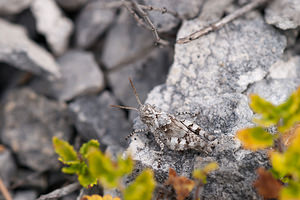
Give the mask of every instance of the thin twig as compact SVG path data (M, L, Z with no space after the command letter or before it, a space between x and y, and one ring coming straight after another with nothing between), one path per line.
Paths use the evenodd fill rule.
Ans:
M177 42L178 44L182 44L190 42L190 41L195 40L206 34L207 34L212 31L214 31L221 28L223 26L235 19L243 15L261 5L270 0L255 0L251 2L250 3L228 15L219 21L208 26L193 33L186 37L178 39Z
M133 11L132 5L129 5L127 4L131 2L125 2L124 0L124 6L133 17L137 22L138 24L139 25L149 30L151 30L151 27L150 27L138 16L134 10Z
M195 194L195 198L193 199L197 200L201 199L199 197L199 193L202 186L203 188L203 184L201 182L197 184Z
M0 179L0 190L3 195L5 199L6 200L12 200L12 198L9 192L6 187L1 178Z
M168 10L166 7L161 8L157 7L151 6L141 4L137 4L144 10L153 11L157 11L162 13L163 14L167 13L171 15L172 15L177 18L182 19L182 17L175 11ZM121 0L123 1L115 1L107 3L105 3L101 6L99 7L104 8L118 8L125 5L130 6L131 2Z
M165 45L163 46L169 45L169 42L160 38L156 28L155 27L153 23L150 19L147 12L145 11L157 11L162 13L163 14L167 13L181 20L183 19L177 12L169 10L165 7L161 8L145 5L139 4L136 2L132 0L120 0L122 1L118 1L106 3L101 6L101 8L118 8L122 6L124 6L134 18L140 26L152 31L155 38L155 43L158 44Z
M80 188L80 184L76 182L77 183L73 183L64 187L57 189L53 191L52 192L45 195L40 196L37 200L47 200L59 198L67 195L73 192L79 188Z
M146 23L150 26L151 30L152 31L156 41L155 41L157 44L166 45L164 46L169 45L169 42L160 38L158 34L157 30L154 25L150 19L148 15L135 1L131 0L130 2L132 3L133 7L139 15L143 18Z
M176 11L172 11L167 9L166 7L160 8L152 6L145 5L139 4L140 7L144 10L153 11L157 11L162 13L163 14L167 13L172 15L177 18L182 19L183 19Z

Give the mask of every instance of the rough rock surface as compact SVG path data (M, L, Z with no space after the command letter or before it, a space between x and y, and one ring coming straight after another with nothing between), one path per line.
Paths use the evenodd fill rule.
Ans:
M9 186L9 184L12 180L13 175L16 173L17 168L14 160L11 153L8 149L6 149L2 146L0 146L1 147L0 154L0 164L1 162L0 171L0 177L3 182L6 186ZM1 198L1 194L0 196Z
M76 45L82 48L86 48L92 45L103 32L108 28L110 24L114 21L115 11L114 9L107 8L103 8L103 4L104 4L111 1L107 0L100 0L96 1L90 1L81 11L78 18L76 20Z
M73 11L78 9L82 6L87 2L89 1L87 0L56 0L57 3L63 8L67 10Z
M1 0L0 3L0 12L2 15L5 14L11 15L12 14L16 14L20 12L28 7L32 1L33 0Z
M125 146L125 138L130 132L129 124L125 117L125 113L118 109L111 108L109 104L117 104L115 98L108 92L104 92L97 96L87 96L77 99L68 106L71 112L77 129L82 137L86 139L98 139L102 145L103 144L108 145Z
M290 29L294 29L300 26L300 4L298 0L275 0L271 2L270 3L270 4L266 10L264 11L266 12L265 19L267 23L272 24L281 29L285 30Z
M34 0L31 6L31 10L36 19L37 25L37 30L41 33L45 35L46 39L49 44L52 51L57 55L61 55L65 51L67 47L69 42L69 38L72 32L73 28L72 21L64 16L54 0Z
M111 28L108 32L106 38L101 56L101 62L103 62L106 68L111 69L117 66L119 66L123 63L127 64L125 61L133 57L138 57L137 54L141 57L149 52L153 47L153 38L152 33L144 28L137 26L136 22L126 9L123 9L116 23Z
M45 97L39 96L29 89L27 88L18 89L10 90L6 97L3 110L4 122L3 129L1 135L1 140L3 143L8 145L17 156L19 162L24 165L38 171L41 171L49 169L54 169L58 167L57 157L53 150L52 141L52 137L55 136L68 140L71 134L71 131L66 110L67 106L63 103L60 103L46 99Z
M3 20L0 20L0 62L4 62L23 70L29 71L36 74L46 76L59 76L60 74L59 69L55 61L51 55L47 51L43 49L33 42L27 37L26 32L21 26L11 24Z
M146 103L153 104L167 112L173 113L177 111L188 111L192 113L199 113L196 118L191 118L188 114L180 117L192 120L206 131L216 136L219 143L211 154L189 150L180 152L165 150L163 155L157 154L159 147L154 141L152 134L138 134L133 137L128 150L132 152L135 159L143 166L150 166L156 170L158 181L163 182L170 167L174 168L180 175L190 176L194 166L198 166L209 160L218 162L220 169L209 176L208 184L204 188L200 199L260 199L251 184L256 177L255 172L256 168L267 165L267 160L263 152L253 153L240 148L240 143L234 139L236 131L252 125L251 119L253 114L248 105L248 100L245 94L249 85L265 78L271 66L280 58L286 45L286 38L264 22L259 15L251 13L248 17L236 20L218 31L209 34L189 43L183 45L177 44L175 48L175 57L166 84L154 88L149 94ZM185 22L179 32L178 37L182 37L198 29L206 23L200 19ZM137 117L134 128L143 128L144 126ZM286 88L293 87L286 84Z
M58 64L60 65L61 75L60 79L56 79L49 81L42 79L38 79L31 84L33 88L40 93L49 95L59 100L65 101L73 99L75 97L86 94L100 92L104 87L104 76L102 72L96 62L92 54L85 51L77 50L71 50L66 53L57 60Z

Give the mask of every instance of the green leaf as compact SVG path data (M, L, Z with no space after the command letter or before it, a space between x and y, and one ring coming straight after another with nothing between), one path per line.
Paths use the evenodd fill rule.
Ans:
M62 168L62 172L68 174L75 174L79 173L82 166L81 165L83 164L78 161L77 163L74 163L67 167L64 167Z
M284 132L291 128L295 123L300 121L300 88L297 89L288 99L287 101L278 106L278 109L280 113L282 120L282 124L280 124L279 128L278 128L280 132Z
M79 160L77 156L77 154L72 145L71 145L67 142L56 137L53 137L53 144L55 151L60 157L59 159L64 163L66 163L72 161L77 161Z
M89 152L87 157L89 166L89 170L93 176L98 178L101 183L102 184L106 187L111 188L117 187L119 183L121 178L125 175L131 173L131 172L133 168L133 162L131 158L129 157L125 160L120 157L119 157L117 162L111 160L109 156L108 155L104 155L100 150L96 149L93 150Z
M265 148L273 146L275 136L274 136L266 131L261 127L255 127L251 128L247 128L242 130L239 130L236 135L236 136L242 143L244 148L247 149L256 150Z
M140 199L147 200L151 200L153 191L155 187L155 183L153 171L149 169L146 169L136 178L134 182L129 185L125 190L123 196L124 194L124 200L142 200Z
M118 165L118 169L117 172L119 176L123 176L127 174L130 174L132 171L134 166L134 162L132 158L129 155L128 157L124 159L120 156L119 155L117 161Z
M98 149L99 147L100 146L98 141L93 139L89 141L88 142L83 144L80 149L80 151L79 151L81 155L85 158L87 157L88 152L95 148Z
M97 184L97 178L92 175L89 170L86 164L82 165L82 166L80 170L80 173L78 175L78 180L82 186L87 188L88 186L92 186L96 184Z
M271 103L265 100L257 95L252 94L250 97L251 101L250 106L254 112L255 112L262 115L262 117L260 118L254 118L253 121L258 124L262 126L269 127L267 126L275 125L280 119L279 113L277 110L276 106L275 106Z
M300 199L300 183L298 182L290 182L287 186L282 189L280 193L280 200L295 200Z

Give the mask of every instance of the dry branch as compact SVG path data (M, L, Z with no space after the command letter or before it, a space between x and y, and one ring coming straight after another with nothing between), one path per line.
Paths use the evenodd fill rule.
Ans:
M0 190L3 195L5 199L6 200L12 200L12 198L9 192L6 187L1 178L0 179Z
M67 195L75 191L79 188L80 188L80 184L76 182L66 186L53 191L52 192L45 195L40 196L37 200L47 200L59 198Z
M178 39L177 42L178 44L182 44L187 43L193 40L195 40L199 38L204 35L208 34L209 32L214 31L221 28L222 27L235 19L245 14L270 0L255 0L242 7L230 14L223 18L219 21L208 26L193 33L186 37Z
M147 11L158 11L162 13L163 14L167 13L177 18L182 19L178 13L174 11L169 10L165 7L161 8L145 5L139 4L137 3L133 0L124 0L120 1L112 2L104 4L101 8L118 8L124 6L134 18L137 21L138 25L139 25L149 30L153 33L155 39L155 43L157 44L164 45L164 46L169 45L169 42L165 40L161 39L156 28L153 23L150 19L148 14Z

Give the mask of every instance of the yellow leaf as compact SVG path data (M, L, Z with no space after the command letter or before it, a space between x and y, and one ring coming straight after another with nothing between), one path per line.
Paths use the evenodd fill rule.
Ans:
M91 196L84 196L82 200L122 200L118 197L114 197L114 198L110 195L106 195L102 197L99 195L93 195Z
M134 182L129 185L125 190L123 194L124 196L124 200L151 200L152 198L152 194L154 190L155 186L154 174L152 170L148 169L146 169L136 178Z
M193 177L203 183L206 184L206 178L207 174L219 168L218 164L216 162L212 162L208 164L203 168L201 169L195 169L193 172Z
M245 149L256 150L265 148L273 146L274 141L274 136L267 132L261 127L255 127L251 128L248 128L241 130L238 131L236 135L237 138L241 141L243 146Z

